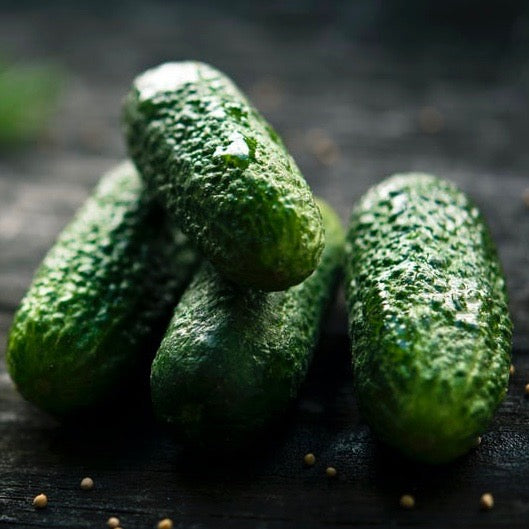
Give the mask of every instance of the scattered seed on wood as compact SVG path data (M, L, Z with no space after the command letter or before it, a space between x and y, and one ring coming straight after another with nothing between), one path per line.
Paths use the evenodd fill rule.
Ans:
M93 489L94 485L94 481L90 477L86 477L82 479L80 483L80 488L84 490L89 490Z
M481 444L482 440L482 437L478 436L475 441L475 442L474 446L477 447Z
M38 509L42 509L46 507L48 503L48 499L46 495L42 493L36 496L33 500L33 506Z
M406 494L401 496L400 501L400 506L405 509L410 509L414 508L415 504L415 499L412 495Z
M431 134L435 134L439 132L443 129L444 123L444 118L441 112L437 108L430 106L425 106L420 110L419 115L419 124L420 128L424 133Z
M173 522L171 519L167 518L160 520L157 526L157 529L173 529Z
M338 161L340 153L337 145L325 130L317 128L309 129L306 135L306 140L310 150L319 161L325 165L332 165Z
M481 509L485 510L489 510L493 508L494 506L494 499L491 493L485 493L481 496L480 501L480 505Z
M529 382L527 385L526 383L524 390L526 395L529 395Z
M330 466L326 468L326 472L325 470L327 476L333 478L331 477L335 477L337 474L337 472L335 468Z
M257 104L260 109L269 110L277 109L283 103L284 97L284 92L279 81L275 78L269 77L258 80L250 89L250 93L253 99Z
M529 208L529 188L527 188L523 191L522 195L522 199L525 206Z
M511 376L514 375L515 371L515 368L513 364L511 364L510 367L509 372Z
M304 463L308 466L313 466L315 463L316 459L313 453L307 453L304 457Z
M112 529L118 529L120 525L120 521L119 518L115 517L110 517L107 521L107 526Z

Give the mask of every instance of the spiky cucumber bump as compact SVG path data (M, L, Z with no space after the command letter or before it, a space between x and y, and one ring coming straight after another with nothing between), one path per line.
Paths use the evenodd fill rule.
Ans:
M171 227L161 209L146 193L142 182L132 164L126 161L104 176L95 191L61 234L41 265L15 316L8 340L7 365L10 375L24 397L48 412L63 416L74 416L80 412L91 411L102 405L106 407L124 392L135 394L139 389L133 382L142 367L146 371L172 313L175 304L190 279L197 257L183 235Z
M469 450L488 425L506 392L509 373L512 326L508 311L504 278L493 243L483 217L466 195L449 182L424 174L404 174L391 177L369 191L354 208L347 239L346 254L346 284L357 399L365 418L380 438L412 458L433 463L449 461Z
M229 78L211 66L198 62L167 63L147 71L135 79L124 106L124 128L130 154L152 192L157 195L190 239L224 276L241 285L266 290L282 290L302 281L314 270L320 257L324 242L321 215L305 180L277 134Z
M303 282L285 291L268 293L256 290L243 289L224 279L208 264L203 266L186 292L177 308L152 366L151 379L152 398L155 410L160 419L172 427L186 444L197 447L237 449L246 446L283 414L296 394L308 368L326 312L332 299L342 263L344 236L340 221L329 206L321 204L326 234L326 244L320 263L312 275Z

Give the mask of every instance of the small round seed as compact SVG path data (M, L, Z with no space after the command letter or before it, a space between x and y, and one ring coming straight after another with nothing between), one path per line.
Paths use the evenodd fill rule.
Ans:
M425 106L420 110L419 115L419 126L421 130L425 133L430 134L435 134L439 132L443 129L444 123L444 117L442 113L436 108L431 106Z
M107 526L112 529L116 529L119 528L120 524L120 522L119 518L115 517L109 517L109 519L107 521Z
M335 468L330 466L326 468L326 475L331 478L336 476L337 474L337 472Z
M89 477L86 477L82 479L80 483L80 488L84 490L89 490L93 489L94 485L94 483L93 479Z
M313 466L315 463L316 459L313 453L307 453L304 457L304 463L308 466Z
M400 501L400 506L405 509L410 509L414 508L415 504L415 499L412 495L406 494L405 494L401 496Z
M523 191L522 195L522 199L525 206L529 207L529 188L527 188Z
M46 507L48 503L48 499L46 495L42 493L36 496L33 500L33 506L38 509L42 509Z
M493 508L494 506L494 499L491 493L485 493L481 496L480 501L480 505L481 509L485 510L489 510Z
M529 395L529 383L525 385L524 391L526 395Z
M481 444L482 440L482 437L480 436L478 436L475 441L475 442L474 446L477 447Z
M167 518L163 519L158 522L157 529L173 529L173 522L171 519Z
M515 367L512 363L510 366L509 372L511 376L514 375L515 371Z
M338 160L340 155L338 146L328 134L325 130L318 128L309 129L306 135L306 138L309 148L319 161L325 165L334 165Z

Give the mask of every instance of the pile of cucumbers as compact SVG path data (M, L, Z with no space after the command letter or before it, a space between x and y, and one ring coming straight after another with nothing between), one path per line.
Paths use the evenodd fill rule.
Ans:
M512 330L503 275L489 231L476 206L452 184L425 174L395 175L368 191L354 207L347 235L332 207L314 196L280 138L230 79L211 66L196 62L174 62L151 69L136 78L124 103L123 122L130 158L104 176L95 191L48 252L14 318L7 349L7 368L20 393L28 400L52 414L69 419L94 412L138 392L150 372L150 393L156 416L175 431L182 442L195 447L236 449L247 446L283 414L297 393L306 374L325 318L344 270L356 393L361 412L379 438L412 458L433 463L448 461L468 451L486 428L507 390Z

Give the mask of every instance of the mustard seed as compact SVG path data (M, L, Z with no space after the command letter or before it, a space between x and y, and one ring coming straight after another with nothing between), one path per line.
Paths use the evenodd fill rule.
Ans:
M525 206L529 207L529 188L527 188L523 191L522 196L522 200L525 205Z
M444 117L442 113L436 108L431 106L425 106L420 110L419 115L419 126L421 130L425 133L430 134L435 134L439 132L443 129L444 123Z
M167 518L160 520L157 526L157 529L173 529L173 522L171 519Z
M412 495L406 494L401 496L400 501L400 506L405 509L413 509L415 505L415 499Z
M491 493L485 493L481 496L480 501L480 505L481 509L485 510L489 510L493 508L494 506L494 499Z
M304 463L308 466L313 466L315 463L316 459L313 453L307 453L304 457Z
M120 521L119 518L112 516L114 517L110 517L107 521L107 526L112 529L118 529L120 525Z
M326 472L325 470L327 476L331 478L336 476L337 474L337 472L335 468L330 466L328 468L327 466Z
M89 490L93 489L94 485L94 481L90 477L86 477L82 479L80 483L80 488L84 490Z
M38 509L42 509L46 507L48 503L48 499L46 495L42 493L36 496L33 500L33 506Z

